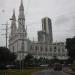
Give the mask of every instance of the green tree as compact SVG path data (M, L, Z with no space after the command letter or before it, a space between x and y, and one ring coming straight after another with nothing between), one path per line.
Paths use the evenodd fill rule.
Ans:
M75 37L71 38L66 39L66 47L68 51L68 55L70 60L72 61L75 60Z
M11 53L9 49L5 47L0 47L0 64L8 64L12 62L16 59L16 54L12 53Z
M24 60L25 66L32 66L34 61L34 57L30 54L26 55Z

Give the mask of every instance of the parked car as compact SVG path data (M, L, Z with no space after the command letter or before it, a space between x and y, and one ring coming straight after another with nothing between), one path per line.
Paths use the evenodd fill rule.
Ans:
M15 65L6 65L6 68L9 69L14 69L15 67Z
M62 65L59 63L55 63L54 66L54 71L61 71L62 69Z

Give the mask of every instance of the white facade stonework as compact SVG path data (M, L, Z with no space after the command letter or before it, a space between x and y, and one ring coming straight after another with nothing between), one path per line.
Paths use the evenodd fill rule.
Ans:
M11 33L9 37L9 47L10 51L15 52L17 55L18 56L17 59L23 59L25 56L26 55L29 53L31 53L34 57L38 58L40 57L44 58L53 59L55 55L58 59L67 59L67 50L65 48L65 44L64 42L54 43L53 42L52 27L51 19L50 19L47 17L43 19L42 20L42 31L38 32L38 40L37 42L33 41L30 41L27 37L27 32L25 24L25 19L24 10L23 1L21 0L20 8L19 9L19 13L18 20L17 19L16 21L15 12L14 10L13 13L11 25ZM18 28L17 29L16 23L17 20L18 21ZM44 22L46 19L46 23Z
M63 42L51 44L41 43L37 42L39 43L32 43L31 47L29 52L33 55L38 58L43 57L44 58L53 59L54 57L55 56L57 57L55 58L62 59L63 60L68 58L67 55L67 50L65 48L65 44Z

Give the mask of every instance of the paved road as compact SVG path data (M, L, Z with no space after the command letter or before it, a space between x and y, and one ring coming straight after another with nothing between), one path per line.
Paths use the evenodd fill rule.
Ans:
M49 70L45 70L43 71L32 74L35 75L68 75L70 74L65 73L62 71L57 71Z

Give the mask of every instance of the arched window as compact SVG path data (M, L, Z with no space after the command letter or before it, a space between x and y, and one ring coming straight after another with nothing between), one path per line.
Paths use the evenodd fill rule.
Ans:
M35 46L35 50L39 50L39 47L37 46Z
M56 49L56 46L53 48Z
M40 49L41 53L43 51L43 47L41 45Z

